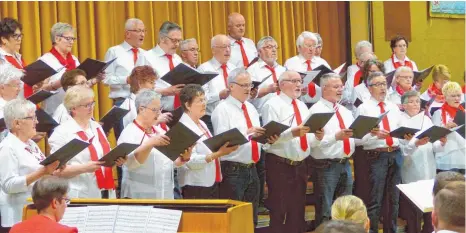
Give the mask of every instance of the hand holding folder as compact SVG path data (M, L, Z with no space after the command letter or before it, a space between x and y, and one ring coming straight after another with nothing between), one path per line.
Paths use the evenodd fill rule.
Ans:
M388 113L390 111L386 111L386 112L382 114L378 117L373 117L361 115L356 118L354 122L350 125L349 129L353 129L353 134L352 138L356 138L361 139L374 128L377 126Z
M98 160L105 163L101 166L112 167L115 165L115 161L119 158L124 158L138 147L140 145L135 144L125 143L121 143L107 154L102 157L102 158Z
M325 126L333 116L336 113L332 112L330 113L315 113L306 117L306 118L304 121L304 126L308 126L310 129L310 133L315 133L325 127Z
M101 73L118 58L115 58L107 62L104 62L89 58L86 59L86 60L77 67L77 69L80 69L86 72L86 77L88 80L96 76L100 73Z
M178 123L170 129L165 135L170 138L170 144L165 146L156 146L155 148L173 161L174 161L183 154L186 150L194 145L201 137L187 127L182 123Z
M201 73L196 70L189 67L182 63L179 63L175 68L164 75L161 79L166 82L173 86L180 84L198 84L202 86L209 82L218 75L218 73L208 72Z
M271 75L273 74L269 75L261 80L262 81L252 81L252 88L250 89L255 89L259 87L262 83L270 77L273 76Z
M248 142L248 140L244 136L237 128L234 128L214 136L210 138L205 140L204 143L212 152L218 151L225 143L229 142L228 146L230 147L238 145L242 145Z
M268 143L267 139L268 139L272 136L280 136L281 132L282 133L290 127L275 121L272 121L263 126L264 130L265 128L265 133L262 135L261 136L252 138L252 140L256 141L262 144L264 144Z
M442 138L455 131L456 131L462 127L464 127L464 125L461 125L451 129L448 129L443 127L435 126L436 125L433 126L417 136L416 138L421 139L425 137L428 137L430 142L433 143L438 140Z
M60 161L60 163L58 167L59 168L65 165L70 160L90 145L88 142L82 141L78 139L73 139L65 145L50 155L44 160L40 163L41 165L46 166L55 162L56 161Z
M25 72L25 76L24 76L20 79L25 83L30 86L33 86L38 83L44 80L60 71L62 68L56 71L44 62L41 60L37 60L24 68Z

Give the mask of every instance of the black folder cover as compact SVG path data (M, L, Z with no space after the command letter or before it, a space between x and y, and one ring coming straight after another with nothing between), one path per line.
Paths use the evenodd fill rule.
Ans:
M41 90L28 97L27 100L28 100L35 104L37 104L43 101L53 95L57 93L58 92L52 91Z
M189 67L182 63L180 63L172 70L163 76L161 79L166 82L173 86L173 85L184 84L198 84L202 86L210 81L217 76L218 76L218 73L201 73Z
M435 126L435 125L418 135L416 138L421 139L425 137L429 137L430 138L430 142L433 143L443 137L456 130L460 127L464 127L462 126L456 127L452 129L451 130L443 127Z
M356 138L361 139L375 127L381 122L383 118L390 111L386 111L386 112L382 114L378 117L373 117L361 115L356 118L349 128L353 130L353 138Z
M465 113L463 111L459 110L456 113L454 120L454 121L458 126L463 125L465 125ZM460 127L457 131L464 139L465 135L465 127L463 126L464 127Z
M401 139L404 139L404 135L409 134L414 135L417 131L418 133L419 129L417 129L406 127L400 127L390 132L390 136Z
M46 166L58 160L60 161L60 163L59 167L63 166L64 165L75 156L78 154L90 145L90 144L84 141L82 141L78 139L73 139L65 145L56 151L45 159L39 164Z
M36 126L37 133L38 132L44 132L48 133L57 126L59 125L54 119L43 110L39 108L39 109L36 110L36 115L39 123Z
M246 143L249 141L244 136L237 128L234 128L219 134L215 136L205 140L204 143L212 152L216 152L217 151L227 142L229 142L229 147L232 146L241 145Z
M25 72L26 70L25 76L22 77L22 81L30 86L32 86L40 82L57 73L59 71L56 71L44 62L41 60L37 60L24 68ZM59 69L60 70L64 68Z
M271 121L262 127L266 130L264 134L258 137L254 138L251 139L260 143L265 144L267 143L267 139L272 136L275 135L279 136L282 133L289 128L289 126L279 123L275 121Z
M252 81L252 83L253 87L250 89L254 89L261 85L262 83L270 77L273 76L271 75L273 74L269 75L261 80L262 81Z
M178 107L178 108L172 111L163 111L166 112L170 112L172 115L172 120L166 124L170 127L170 128L177 124L182 116L184 112L184 109L182 107Z
M117 58L115 58L107 62L104 62L96 60L89 58L86 59L86 60L77 67L77 69L80 69L86 72L86 77L88 80L95 77L96 76L107 68L110 64L114 62Z
M201 136L198 135L191 130L182 123L178 123L171 128L165 135L170 138L170 144L166 146L162 146L154 147L158 150L173 161L174 161L187 149L191 146L195 144Z
M119 107L113 106L111 110L101 118L102 119L99 121L103 123L102 128L103 128L105 133L108 133L115 123L119 121L130 111Z
M100 159L98 160L105 162L102 166L111 167L115 165L115 161L120 157L124 157L129 154L136 149L139 145L135 144L125 143L121 143L107 154Z
M321 129L325 126L335 113L333 112L329 113L316 113L309 116L304 120L305 124L303 125L310 127L310 133L316 133L316 131Z

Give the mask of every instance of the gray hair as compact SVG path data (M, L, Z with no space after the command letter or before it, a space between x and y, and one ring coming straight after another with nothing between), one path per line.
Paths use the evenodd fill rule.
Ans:
M152 89L142 89L136 96L135 100L135 104L138 114L139 112L139 108L142 107L148 106L151 102L158 99L159 101L161 97L159 93Z
M304 40L308 38L313 40L317 46L318 40L314 33L307 31L303 31L298 37L296 43L297 48L302 47L304 43Z
M257 43L257 49L258 51L263 47L266 42L270 42L271 41L277 43L275 39L273 37L269 36L265 36L261 38Z
M129 30L133 29L133 26L139 23L143 24L143 21L137 18L129 18L131 19L127 19L127 21L125 23L125 30Z
M223 34L219 34L215 35L213 38L212 36L211 43L211 48L214 48L217 41L218 40L223 37L229 38L225 35Z
M182 41L181 40L179 47L180 45L180 50L185 50L188 44L192 42L196 43L197 45L197 42L195 38L188 38L190 39L186 39Z
M318 39L317 45L323 46L323 41L319 33L314 33L315 37L316 35L317 41Z
M237 68L233 70L233 71L229 73L228 78L228 84L230 84L234 82L236 82L237 78L242 75L246 75L250 77L250 73L245 69L242 66L241 68Z
M36 208L39 213L43 210L47 209L50 205L53 199L62 199L68 193L69 189L69 184L67 179L62 178L55 176L45 176L40 179L34 183L32 190L32 194L31 194L34 204Z
M371 48L371 51L373 51L373 47L371 43L369 41L363 40L364 41L359 41L356 45L354 50L354 54L356 58L360 58L358 57L360 56L362 52L361 53L362 48L368 47L366 48Z
M51 38L52 44L54 44L56 43L55 38L56 36L60 36L67 32L72 31L74 34L75 30L71 24L59 22L55 24L54 24L51 29Z
M24 73L20 70L16 68L12 65L10 63L4 62L6 63L0 64L0 85L3 85L8 83L14 80L21 80L21 79L24 75Z
M361 54L360 53L359 57L356 58L361 61L365 60L364 61L364 62L371 59L377 59L376 55L370 52L365 52ZM365 58L366 58L367 56L367 59L362 59Z
M71 109L77 107L81 104L83 100L91 98L94 98L94 94L93 89L89 88L90 87L80 85L76 85L71 87L66 91L63 101L64 106L69 113L71 113Z
M374 78L382 76L385 77L385 76L382 72L376 71L378 72L373 72L369 74L366 80L366 85L368 88L371 84L373 78L374 80Z
M278 83L281 84L283 80L287 78L292 74L296 74L300 75L299 73L293 70L287 70L281 74L278 79Z
M406 91L401 97L401 103L403 104L407 104L409 98L412 97L419 97L419 93L417 91L411 90L410 91Z
M7 128L11 130L13 128L14 120L18 120L27 117L30 112L35 112L36 108L36 106L31 102L27 100L21 98L17 98L10 101L5 104L4 109L4 117L5 123Z
M173 22L169 21L165 21L161 26L159 30L159 41L163 38L168 37L169 32L175 30L177 30L182 31L181 27L177 24Z
M331 79L340 79L341 81L341 76L337 74L333 73L329 73L325 74L321 77L320 82L320 84L319 82L321 88L322 88L327 85L328 81Z
M405 66L401 66L397 68L395 72L393 77L395 78L392 79L392 83L390 84L392 87L395 86L396 82L396 78L403 72L410 72L413 76L414 79L414 74L412 69L409 67Z

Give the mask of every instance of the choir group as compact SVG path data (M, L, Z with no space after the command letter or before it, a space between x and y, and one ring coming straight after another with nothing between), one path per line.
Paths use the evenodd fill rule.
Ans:
M306 232L305 211L308 180L312 179L316 201L316 226L338 216L332 213L332 205L338 197L360 193L366 205L361 223L372 233L377 232L383 204L387 200L390 219L383 219L392 233L396 232L400 192L395 185L435 178L436 172L453 170L465 174L465 137L455 131L435 140L420 134L434 126L456 130L458 115L464 115L464 87L453 81L446 65L435 65L432 71L432 83L424 93L419 93L422 83L415 78L419 67L407 56L408 42L403 36L396 36L389 42L393 55L384 62L377 59L370 41L359 41L353 51L358 62L347 67L346 78L337 73L330 72L320 77L320 82L303 85L303 76L319 67L332 68L320 55L323 48L323 41L319 34L305 31L296 38L297 55L286 60L283 66L277 63L278 44L272 36L264 36L257 43L245 37L245 19L240 13L232 13L228 18L228 35L218 34L211 39L212 59L198 66L199 47L195 39L184 39L181 27L173 22L163 22L158 33L158 43L150 50L141 49L147 31L143 22L135 17L126 21L123 42L108 49L104 61L114 60L104 71L92 78L78 68L80 61L70 52L77 41L75 28L67 23L55 23L50 32L52 43L51 50L39 58L57 73L32 87L21 81L27 65L19 52L23 36L21 23L8 17L0 21L0 114L6 125L0 142L1 226L10 227L21 221L23 208L34 184L43 177L50 175L68 179L66 198L231 199L253 203L253 222L257 224L258 210L265 207L269 210L271 232ZM116 186L111 169L98 160L110 152L111 147L101 124L93 119L95 93L91 87L98 83L108 86L113 104L129 111L114 127L117 144L130 143L139 145L133 152L117 160L118 181ZM154 147L167 145L174 139L164 135L171 128L167 126L174 118L172 112L180 107L184 110L179 122L201 137L198 142L188 148L173 161ZM74 139L88 142L89 146L74 157L63 167L58 161L44 166L40 164L46 157L35 143L45 137L52 154ZM216 72L217 76L204 85L186 83L172 86L161 78L181 63L200 72ZM57 91L39 106L59 124L49 136L37 130L36 105L25 99L41 90ZM235 128L250 139L246 144L232 146L227 142L216 151L210 149L202 141ZM378 117L385 114L378 125L359 138L350 127L359 116ZM262 144L254 139L267 133L263 126L276 121L289 127L285 132L269 136ZM317 129L305 124L308 116L320 113L334 113L325 125ZM401 127L419 128L417 132L395 137L391 132ZM350 157L354 157L355 189L353 193L353 174ZM365 206L358 198L351 206ZM265 182L268 189L268 197L264 200ZM342 198L339 205L350 202ZM253 81L262 83L254 88Z

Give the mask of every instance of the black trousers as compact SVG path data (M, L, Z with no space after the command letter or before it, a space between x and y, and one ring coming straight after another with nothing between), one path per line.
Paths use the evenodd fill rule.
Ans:
M182 188L183 194L183 198L186 199L219 199L218 187L218 183L214 183L214 185L210 187L194 186L187 185L183 187Z

